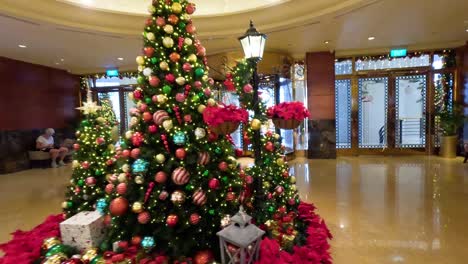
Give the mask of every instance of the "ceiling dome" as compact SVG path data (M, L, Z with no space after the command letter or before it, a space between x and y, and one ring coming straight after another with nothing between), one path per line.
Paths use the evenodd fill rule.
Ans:
M190 0L197 4L197 9L196 16L215 16L222 15L245 12L278 4L285 2L290 0ZM114 0L110 1L106 0L58 0L61 1L76 5L84 6L93 9L112 12L123 13L127 13L141 15L149 15L147 10L152 0Z

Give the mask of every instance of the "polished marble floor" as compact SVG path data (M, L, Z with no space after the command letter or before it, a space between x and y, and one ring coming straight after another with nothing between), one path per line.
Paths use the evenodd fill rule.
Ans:
M312 202L318 207L318 212L326 221L335 237L332 242L334 263L384 264L391 263L431 264L440 263L449 264L468 263L468 181L468 164L463 165L461 159L447 160L436 157L382 157L343 157L336 160L310 160L299 158L290 163L292 168L298 179L298 186L302 199ZM17 228L29 229L41 222L49 214L59 212L65 186L71 173L70 166L56 169L37 169L6 175L0 175L0 243L9 240L9 233Z

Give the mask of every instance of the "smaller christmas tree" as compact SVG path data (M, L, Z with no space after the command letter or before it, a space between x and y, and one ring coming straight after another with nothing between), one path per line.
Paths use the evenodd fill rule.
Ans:
M84 117L76 134L77 140L73 147L75 151L72 164L73 172L70 183L67 189L66 198L62 205L66 217L70 217L79 212L105 208L107 205L104 198L105 194L104 190L106 181L105 176L113 172L113 163L115 136L115 130L116 121L115 116L109 104L105 104L101 107L92 101L90 91L88 90L87 100L79 110L83 111Z

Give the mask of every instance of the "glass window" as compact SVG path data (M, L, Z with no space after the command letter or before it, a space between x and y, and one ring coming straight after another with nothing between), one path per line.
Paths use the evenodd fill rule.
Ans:
M221 102L226 105L233 105L240 106L239 97L235 92L222 91L222 95ZM237 130L231 134L231 136L233 140L236 147L237 148L243 148L243 125L241 124Z
M426 137L426 119L425 115L426 109L426 75L416 75L412 76L400 76L396 78L396 132L395 136L396 146L402 148L421 148L425 147Z
M388 78L384 77L385 78L360 78L359 81L358 93L359 101L359 148L383 148L387 147L387 126L388 94Z
M96 87L108 87L126 85L130 85L137 84L136 78L124 78L114 77L110 77L108 78L101 78L96 80Z
M129 130L130 130L130 126L129 121L131 117L130 114L130 109L137 107L133 100L129 98L129 94L133 92L129 91L126 91L128 92L124 92L124 110L125 116L124 114L125 119L126 129Z
M373 57L368 57L358 58L355 63L356 71L380 70L383 69L406 68L421 67L430 66L430 55L426 54L423 54L419 56L410 56L399 58L388 58L387 56Z
M291 80L284 78L280 78L279 102L279 103L284 102L290 102L293 100L292 89L292 85ZM285 151L286 153L293 152L294 150L294 130L288 130L280 129L280 134L282 138L282 143L285 147Z
M351 148L351 79L345 80L335 80L335 95L336 135L336 148L339 149Z
M434 109L435 113L439 112L447 107L451 108L453 104L453 98L454 78L453 73L436 73L433 78L434 82ZM434 119L435 135L435 146L440 148L440 138L442 135L442 130L440 124L440 118L436 115Z
M293 82L294 86L294 101L298 101L303 103L306 107L308 106L306 78L305 73L305 67L303 63L296 63L294 66L294 78ZM296 144L295 148L298 150L308 150L308 119L305 119L301 124L298 129L294 130L295 136L295 140Z
M347 59L345 60L335 60L335 75L343 75L352 74L352 61L351 59Z

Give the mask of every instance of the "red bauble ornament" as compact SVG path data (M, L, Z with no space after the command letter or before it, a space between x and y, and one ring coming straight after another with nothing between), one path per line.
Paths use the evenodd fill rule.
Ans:
M186 98L184 93L177 93L176 96L176 101L179 102L184 102Z
M147 18L145 21L145 25L147 26L151 26L153 23L153 22L152 18Z
M117 244L118 248L125 250L128 249L129 244L128 241L119 241Z
M252 184L253 182L253 177L249 175L248 174L245 178L246 183L248 184Z
M141 99L143 97L142 92L141 90L135 90L133 93L134 98L137 99Z
M272 152L274 149L274 144L272 142L268 141L265 145L265 149L270 152Z
M133 159L138 159L139 156L141 152L139 148L134 148L136 149L132 149L130 155Z
M210 161L210 154L207 152L201 152L198 154L198 158L197 163L201 165L207 165Z
M194 84L195 88L200 89L202 86L203 85L202 82L198 81L195 81Z
M284 192L284 188L282 186L278 186L275 188L275 192L278 194L282 194Z
M273 197L272 193L268 193L267 195L267 199L271 200Z
M109 226L111 223L112 219L111 215L108 214L104 216L104 220L103 221L105 226Z
M127 184L125 183L120 183L118 184L116 189L118 194L123 195L127 192Z
M126 149L122 151L122 156L126 158L128 158L130 155L130 151L127 149Z
M156 21L156 25L160 27L163 27L166 23L165 19L162 17L157 17Z
M219 163L218 168L222 171L226 171L228 169L228 165L227 162L223 161Z
M192 14L196 11L196 7L195 4L191 3L189 3L188 5L187 3L186 10L187 14L191 15Z
M215 82L213 78L209 78L208 81L208 83L212 86L213 86Z
M148 107L146 103L141 103L139 107L139 110L142 112L148 111L147 110Z
M132 136L131 138L132 142L132 144L136 147L140 147L144 140L144 138L141 132L135 132Z
M233 192L228 192L226 196L226 201L231 201L235 200L236 196L235 198L235 193Z
M111 194L114 189L115 186L113 186L115 185L110 183L106 185L105 190L105 191L107 194Z
M180 59L180 54L176 53L178 52L174 52L170 54L169 57L171 61L175 63L179 61Z
M219 188L220 186L220 182L217 178L213 178L211 179L210 179L208 184L209 188L215 190Z
M166 222L169 227L175 227L177 225L178 221L179 220L177 215L172 214L167 217Z
M195 192L192 196L193 202L194 204L200 206L204 205L207 201L206 193L202 190L200 189L196 191Z
M156 125L150 125L148 128L148 132L152 134L153 134L157 133L158 129Z
M164 201L165 200L166 200L169 195L168 192L164 191L162 191L159 195L158 197L159 199Z
M111 166L114 162L114 160L112 159L110 159L106 161L106 165L109 166Z
M243 87L243 91L246 93L252 93L253 89L252 85L251 84L247 84Z
M169 116L167 112L163 110L159 110L155 112L153 116L153 120L157 125L161 125L165 120L169 119Z
M193 263L196 264L208 264L214 261L214 256L211 250L204 250L196 253L193 259Z
M170 73L165 76L166 81L171 82L169 83L174 83L175 79L175 76L172 74Z
M149 212L146 211L144 212L139 213L137 218L139 223L142 224L147 224L149 221L151 217L149 213Z
M238 148L235 150L235 155L238 157L242 157L244 153L242 149Z
M290 204L288 205L295 205L296 204L296 200L294 198L290 198L292 199L289 199L288 203Z
M85 161L81 163L82 168L85 169L89 169L90 165L91 164L87 161Z
M168 18L168 22L174 25L176 25L179 21L179 19L177 15L173 14L171 14Z
M89 176L91 177L87 177L85 181L87 183L85 184L89 186L93 186L95 185L97 181L95 177Z
M184 116L184 121L187 123L191 123L192 122L192 118L190 114L188 114Z
M190 72L192 69L192 65L189 63L184 63L183 66L183 71L188 72Z
M160 79L156 76L150 76L149 78L149 82L152 87L158 87L160 83Z
M140 236L134 236L133 238L132 236L131 243L131 244L135 246L139 246L140 245L142 240Z
M175 153L175 155L178 159L182 160L185 159L186 155L186 152L184 148L178 148Z
M158 172L157 172L155 176L155 180L156 182L161 184L166 182L167 180L167 174L165 172L161 171L160 171Z
M145 122L149 122L152 121L152 114L149 112L144 112L142 116L142 117Z
M115 216L121 216L125 214L127 212L128 208L128 202L125 198L121 197L118 197L111 201L110 206L109 208L112 215Z
M152 47L144 47L143 51L146 56L151 57L153 56L155 49Z
M192 23L188 23L190 24L187 24L186 29L186 31L190 34L194 34L196 32L196 28Z
M288 178L289 176L289 172L288 171L284 171L282 174L282 175L284 178Z
M204 93L206 97L210 97L211 95L211 89L207 88L204 90Z
M189 224L196 225L199 223L200 219L201 218L199 214L195 213L192 213L190 216L189 222L191 223Z
M101 137L98 137L96 140L96 144L99 145L101 145L105 143L105 139Z
M172 172L172 178L173 182L177 185L183 185L187 183L190 179L190 174L185 168L181 167L177 168Z
M76 152L77 151L80 149L80 145L76 143L74 145L73 143L73 148Z
M215 133L211 131L210 132L208 136L208 140L211 142L213 142L217 140L218 138L218 134Z

